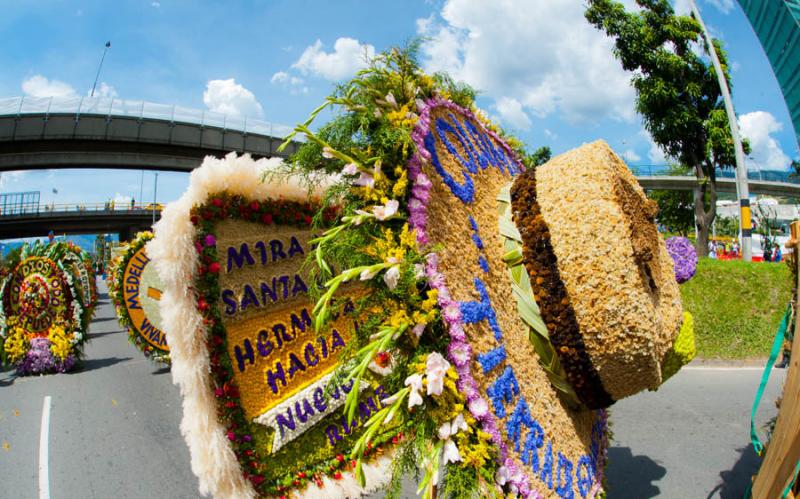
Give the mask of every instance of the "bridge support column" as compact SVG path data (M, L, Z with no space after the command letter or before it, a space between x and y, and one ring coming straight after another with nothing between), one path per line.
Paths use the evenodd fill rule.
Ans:
M135 236L137 231L135 227L128 226L120 230L119 235L119 242L128 242L132 240Z

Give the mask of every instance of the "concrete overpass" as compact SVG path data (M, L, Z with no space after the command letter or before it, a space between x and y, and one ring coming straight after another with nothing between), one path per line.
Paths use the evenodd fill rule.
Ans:
M51 230L58 234L87 234L120 233L120 240L130 240L138 232L144 230L150 230L153 219L153 210L144 208L128 209L112 209L105 205L66 209L62 207L55 207L52 211L48 209L39 212L4 215L0 216L0 240L28 237L46 237ZM154 214L157 221L160 217L160 210L156 209Z
M222 156L230 152L248 153L257 158L278 156L287 157L299 146L295 142L280 154L277 149L292 128L258 120L172 106L102 97L60 98L15 97L0 100L0 171L60 168L113 168L191 172L207 155Z
M698 180L693 176L641 175L637 175L638 181L645 190L663 189L668 190L692 190L698 186ZM750 178L748 183L751 194L759 194L771 196L800 197L800 184L776 181L758 180ZM717 177L717 192L736 192L736 184L733 178Z

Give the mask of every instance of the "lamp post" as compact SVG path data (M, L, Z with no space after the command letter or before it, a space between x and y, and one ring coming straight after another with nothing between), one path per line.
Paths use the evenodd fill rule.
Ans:
M107 41L104 47L104 49L99 66L97 72L96 76L91 92L90 97L93 97L95 92L96 87L99 77L104 60L105 57L108 50L111 46L111 42Z
M742 257L743 261L752 261L752 239L751 234L752 228L749 198L749 189L743 149L740 137L738 125L729 90L724 74L711 37L703 22L694 0L690 0L691 8L694 16L701 28L707 44L709 53L717 75L728 119L734 146L736 165L735 171L737 191L740 204L740 226Z

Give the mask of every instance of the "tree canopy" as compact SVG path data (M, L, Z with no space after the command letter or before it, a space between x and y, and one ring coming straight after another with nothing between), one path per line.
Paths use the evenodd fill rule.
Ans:
M699 23L693 17L676 15L668 0L636 0L641 9L637 12L627 12L622 4L613 0L589 0L585 15L589 22L615 40L614 52L625 70L633 72L632 83L637 94L636 109L642 118L644 126L655 142L671 157L693 169L700 183L694 193L695 217L698 228L697 248L702 255L707 253L708 231L716 215L716 168L735 167L733 143L717 77L713 66L702 51L707 50ZM730 76L725 52L717 39L714 43L725 77L730 87ZM745 152L749 152L749 145L745 142Z

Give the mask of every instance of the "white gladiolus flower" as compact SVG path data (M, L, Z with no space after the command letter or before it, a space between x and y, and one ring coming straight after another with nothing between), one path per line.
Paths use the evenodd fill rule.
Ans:
M327 159L331 159L334 157L332 148L328 146L324 146L322 152L322 156Z
M369 268L361 272L359 279L362 281L372 280L370 279L374 278L376 274L377 276L378 270L371 272Z
M442 356L437 352L433 352L428 355L426 363L427 389L427 395L441 395L443 388L443 384L446 371L450 368L450 363Z
M394 290L397 286L400 275L400 270L399 265L394 265L384 274L383 278L385 283L390 290Z
M385 97L385 99L392 107L397 108L397 102L392 92L389 92Z
M357 165L354 163L349 163L343 168L341 173L345 175L354 175L358 173L359 171Z
M374 176L371 174L365 172L361 172L360 177L353 182L356 186L366 187L370 187L370 188L374 186Z
M416 325L412 328L412 332L417 339L419 339L424 331L427 325L427 323L421 323Z
M404 385L410 388L408 403L408 408L410 409L417 405L421 405L423 401L420 391L422 390L422 375L418 374L414 374L407 377L404 383Z
M388 200L385 205L381 206L373 206L372 210L374 215L378 220L383 221L391 217L397 213L399 206L399 202L396 200Z
M459 452L457 447L455 443L452 439L448 439L444 444L442 457L444 464L452 462L459 462L462 460Z

